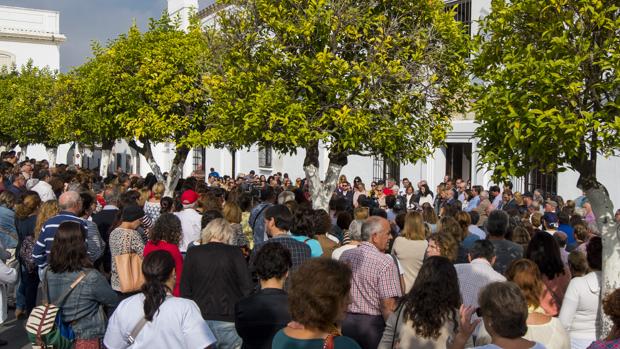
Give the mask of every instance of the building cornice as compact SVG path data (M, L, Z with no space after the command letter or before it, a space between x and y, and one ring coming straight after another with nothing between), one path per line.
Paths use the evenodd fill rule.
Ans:
M57 33L42 32L34 31L23 30L10 28L0 28L0 38L17 39L24 39L38 41L44 41L57 43L61 43L67 40L65 35Z
M204 8L197 12L196 16L201 20L206 18L214 14L230 5L228 5L218 2L215 3L210 5Z

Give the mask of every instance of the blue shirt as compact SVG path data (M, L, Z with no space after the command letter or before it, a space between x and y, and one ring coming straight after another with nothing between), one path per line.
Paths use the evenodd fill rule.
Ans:
M470 199L467 205L463 210L463 211L468 212L470 212L478 206L480 202L480 198L479 195L476 196Z
M56 233L60 224L66 221L71 221L80 223L85 231L88 231L88 227L85 221L71 212L63 211L47 220L43 226L39 237L33 248L32 256L39 268L43 268L47 266L48 262L48 257L51 251L52 244Z
M567 237L567 245L575 244L576 240L574 234L574 228L571 226L567 224L560 224L558 228L558 230L563 232L566 233Z
M291 235L290 237L296 240L306 244L310 247L311 251L311 257L318 257L322 256L323 252L319 242L306 236L301 236Z

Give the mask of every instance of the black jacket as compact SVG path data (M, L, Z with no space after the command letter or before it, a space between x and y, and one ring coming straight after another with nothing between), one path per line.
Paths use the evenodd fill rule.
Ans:
M235 309L235 324L236 330L243 341L242 349L271 349L272 340L276 333L287 325L291 320L288 308L287 295L286 291L279 289L270 288L263 289L251 296L243 299L236 304Z
M198 305L205 320L210 320L234 322L234 307L237 302L252 292L252 282L245 259L239 247L213 242L206 244L192 247L188 251L185 260L180 284L181 296L195 301Z

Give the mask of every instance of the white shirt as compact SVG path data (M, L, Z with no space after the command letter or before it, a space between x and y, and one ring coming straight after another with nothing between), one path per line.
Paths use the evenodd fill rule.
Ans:
M478 258L471 261L471 263L456 264L455 267L458 276L459 286L463 300L463 305L471 305L475 307L479 307L478 300L479 293L484 287L493 282L501 282L506 281L506 278L502 275L494 270L489 261L483 258Z
M566 291L559 316L560 320L568 332L571 338L575 338L591 340L596 340L597 316L601 286L601 271L595 271L587 274L581 277L576 277L571 280Z
M32 187L33 191L37 192L42 202L51 201L51 200L55 200L57 199L55 194L54 193L50 184L42 180L40 180L37 184Z
M472 224L468 226L468 231L472 234L476 235L482 240L486 239L486 235L487 235L485 231L481 229L477 226Z
M7 286L9 284L14 284L17 280L17 271L13 268L8 267L1 259L0 261L0 324L6 320L7 316L7 295L8 297Z
M347 251L348 250L353 249L358 247L358 245L352 244L348 244L337 248L332 252L332 259L337 260L339 260L343 252Z
M147 322L135 339L132 349L147 348L151 349L160 348L185 348L190 349L205 348L216 342L216 339L208 326L195 302L188 299L173 297L168 297L155 314L152 321ZM140 293L122 301L116 309L109 321L104 340L105 346L110 349L121 349L131 347L127 339L136 325L144 316L144 294Z
M552 317L548 323L537 325L527 324L527 331L523 338L542 344L548 349L571 349L571 343L568 334L557 317ZM479 329L476 339L476 344L479 345L491 343L491 338L484 326L484 322L480 322Z
M200 239L201 227L201 222L202 216L197 211L192 208L184 209L182 211L173 213L180 219L182 228L182 238L181 243L179 247L181 252L186 252L188 246L190 242Z

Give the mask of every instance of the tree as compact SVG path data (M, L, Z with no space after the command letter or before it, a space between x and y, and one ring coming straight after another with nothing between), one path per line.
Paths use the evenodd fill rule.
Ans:
M211 112L220 116L219 125L209 131L235 130L229 144L233 150L254 143L271 146L279 152L294 153L299 148L305 149L304 169L309 182L314 207L326 208L340 172L350 154L364 155L379 154L388 158L413 162L426 157L444 140L454 114L463 111L464 88L467 84L464 59L468 55L467 38L462 28L440 0L424 1L316 0L309 1L241 0L225 0L228 10L222 11L215 26L207 29L210 46L216 61L215 68L204 78L212 103ZM319 179L319 145L326 146L330 159L324 182Z
M481 31L477 38L477 53L473 62L474 74L483 81L477 88L475 110L479 126L475 134L480 138L480 159L492 169L496 178L524 175L536 167L546 172L572 169L579 173L578 187L585 191L596 215L604 246L603 288L605 293L620 286L620 265L619 234L613 218L613 206L606 189L597 179L596 166L598 155L608 156L616 153L620 147L620 122L618 98L620 90L620 30L620 12L617 1L610 0L592 1L568 0L525 0L517 1L493 0L491 12L481 24Z
M209 53L201 29L195 20L187 31L179 30L177 24L164 14L159 20L151 20L148 31L141 33L135 25L130 28L129 32L111 41L104 47L95 46L94 51L93 67L85 67L89 72L91 94L97 100L95 114L113 116L113 122L105 126L106 131L113 125L118 125L131 146L146 158L154 173L161 182L164 178L162 172L153 155L152 146L154 142L176 142L176 151L166 183L168 194L173 190L182 174L182 168L190 148L195 145L196 135L204 131L213 120L209 119L207 95L202 85L202 77L209 60ZM216 141L201 137L200 142L214 143Z
M127 134L116 118L108 104L111 85L101 84L112 72L107 69L111 67L106 60L106 55L97 54L85 63L70 72L59 77L55 94L56 100L53 109L54 118L58 127L54 129L53 135L60 138L70 138L93 149L97 146L101 146L101 159L99 171L102 177L107 177L112 149L117 139L124 138ZM99 52L104 51L99 44L93 44L93 52Z
M47 68L36 68L30 60L29 62L20 68L3 69L0 79L2 86L0 94L0 129L2 129L2 141L11 148L18 144L24 153L28 144L43 144L49 152L54 151L59 144L64 143L64 139L55 138L50 136L50 130L54 127L54 123L49 120L51 116L50 112L54 101L56 74Z

